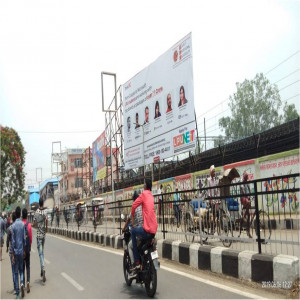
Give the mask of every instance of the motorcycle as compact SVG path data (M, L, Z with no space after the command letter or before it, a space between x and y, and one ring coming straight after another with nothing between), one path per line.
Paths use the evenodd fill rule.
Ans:
M125 242L124 254L123 259L123 267L124 277L127 285L131 286L133 280L136 279L136 283L145 284L146 293L149 297L153 297L155 295L157 287L157 271L160 267L160 264L158 260L158 253L156 247L156 242L154 236L150 239L145 240L141 240L138 243L138 249L140 257L141 269L137 271L136 275L132 278L130 274L130 269L132 268L132 264L129 253L128 246L129 242L131 238L131 230L129 226L124 233L123 239Z

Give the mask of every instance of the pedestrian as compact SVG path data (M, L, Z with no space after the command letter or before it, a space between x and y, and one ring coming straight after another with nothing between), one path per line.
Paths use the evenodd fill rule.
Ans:
M23 265L25 245L25 227L21 219L21 208L18 206L15 211L16 215L16 220L12 226L12 259L13 263L15 266L15 282L14 280L16 295L16 299L18 299L20 290L19 289L19 277L20 275L21 291L21 296L23 299L24 295L24 287L23 282L24 278Z
M163 214L162 213L162 207L163 203L162 192L163 187L162 184L161 184L158 190L157 190L159 206L159 215Z
M25 252L25 257L23 266L24 272L24 279L23 283L25 287L25 269L26 267L26 272L27 284L26 282L27 293L31 292L30 291L30 256L32 241L32 229L31 222L30 224L27 220L27 209L25 208L23 208L22 213L22 217L23 223L25 227L25 239L26 243Z
M4 235L6 231L5 224L4 220L2 218L2 214L0 211L0 261L2 261L2 249L4 242Z
M14 296L16 294L15 285L15 265L13 264L12 257L12 225L15 221L16 219L16 215L14 211L12 214L12 222L8 229L7 230L7 237L6 244L7 248L6 252L9 253L9 257L10 257L12 273L13 281L13 287L14 293L13 291Z
M7 230L10 226L11 224L11 216L9 213L8 215L6 227Z
M246 226L247 232L247 234L249 238L252 238L252 235L250 233L250 214L251 202L249 196L250 192L250 186L248 182L248 173L245 171L244 170L243 177L243 184L241 187L241 195L242 193L241 202L243 207L242 208L242 216L240 222L240 232L238 237L240 237L244 220L245 219L247 227Z
M180 225L181 217L181 212L180 203L178 203L182 200L180 194L178 192L178 188L176 188L176 193L174 194L173 203L174 214L177 222L177 227L181 226Z
M60 219L59 221L60 218L59 213L59 209L56 205L56 221L57 227L59 227L59 223Z
M87 204L85 204L84 207L84 214L85 224L89 223L88 222L88 211Z
M39 207L36 212L34 216L34 226L37 227L37 247L40 259L41 274L40 274L43 279L43 282L47 281L46 280L45 272L44 257L44 250L45 240L47 229L47 213L43 206L43 199L40 198L39 203Z
M55 208L53 207L51 214L51 228L52 226L55 212Z

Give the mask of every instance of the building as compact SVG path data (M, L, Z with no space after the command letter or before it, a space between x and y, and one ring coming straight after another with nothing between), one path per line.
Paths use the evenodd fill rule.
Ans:
M89 194L90 185L92 173L91 158L91 149L76 148L74 149L68 149L63 153L61 165L61 178L59 182L59 195L60 203L64 203L76 200L82 198L84 194Z
M61 163L61 178L59 182L59 194L60 204L72 202L77 200L95 195L102 191L106 186L111 186L110 167L110 148L107 147L106 152L106 178L98 182L93 182L93 164L92 151L91 146L85 149L81 148L73 149L68 149L63 153ZM113 169L115 173L117 169L115 155L113 157ZM113 148L113 153L118 153L118 149ZM116 175L113 176L116 180Z

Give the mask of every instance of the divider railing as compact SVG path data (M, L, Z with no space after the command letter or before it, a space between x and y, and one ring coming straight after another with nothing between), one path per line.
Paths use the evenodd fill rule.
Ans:
M299 256L299 173L266 178L242 182L238 181L225 185L158 194L154 195L154 199L158 225L157 238L170 239L219 246L231 247L240 250L253 250L259 253L288 254ZM79 205L72 207L66 207L58 214L49 213L48 220L55 226L61 226L78 230L83 228L110 234L121 234L123 220L122 215L127 218L130 212L133 199L128 199L94 205ZM212 189L218 192L213 197L209 196Z

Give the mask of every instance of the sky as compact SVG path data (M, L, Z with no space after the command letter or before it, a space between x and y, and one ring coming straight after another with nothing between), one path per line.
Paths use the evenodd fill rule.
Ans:
M117 86L123 84L154 61L188 33L192 32L194 88L194 99L199 135L203 135L203 123L206 118L207 135L219 136L218 119L229 114L228 97L236 91L236 83L254 78L257 73L263 72L271 82L277 84L283 101L287 100L289 104L295 104L299 114L300 18L300 1L293 0L275 1L254 0L248 1L219 0L209 1L198 0L131 1L117 0L105 1L53 0L49 1L35 0L20 1L8 0L0 0L0 124L17 130L27 153L25 169L26 175L26 185L37 185L37 180L51 178L51 162L52 142L60 141L63 148L87 148L104 130L105 123L101 105L101 71L117 73ZM105 99L112 99L112 89L108 88L105 95ZM42 174L36 176L37 168L42 168Z

